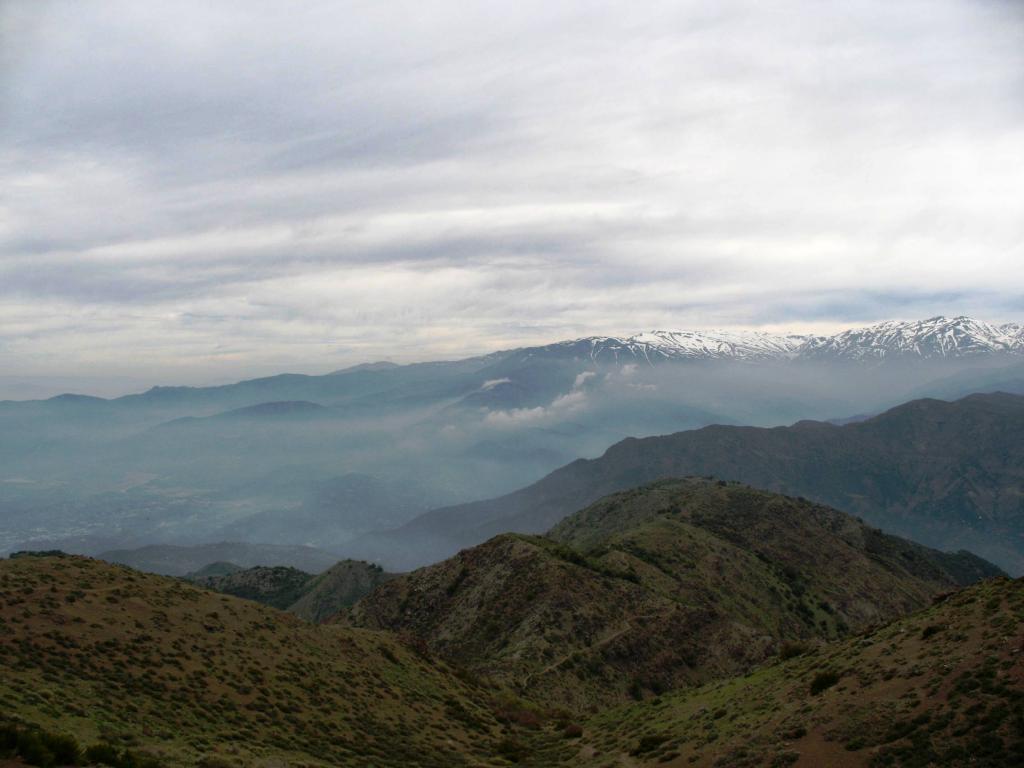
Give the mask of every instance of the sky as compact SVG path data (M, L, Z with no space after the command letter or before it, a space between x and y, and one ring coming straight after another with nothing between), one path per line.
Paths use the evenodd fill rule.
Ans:
M714 327L827 332L884 319L967 313L993 322L1024 320L1024 4L1017 0L728 0L512 2L344 2L0 0L0 399L45 396L68 390L110 395L162 384L216 383L284 371L325 372L363 361L438 359L587 335Z

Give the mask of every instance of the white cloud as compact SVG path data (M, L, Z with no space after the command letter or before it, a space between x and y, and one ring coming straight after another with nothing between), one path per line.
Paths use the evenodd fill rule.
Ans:
M573 389L578 390L583 387L586 382L596 376L596 372L592 371L583 371L577 375L574 381Z
M585 407L587 397L585 391L575 390L557 397L548 405L529 408L489 411L485 415L484 422L489 425L499 427L521 426L559 420L579 411Z
M489 425L501 427L520 426L558 420L565 418L585 408L587 404L587 395L583 387L587 381L595 376L595 372L585 371L576 376L572 390L555 398L549 405L529 408L487 411L483 421Z
M4 366L34 376L119 375L165 383L222 380L288 368L323 372L360 360L448 357L587 334L630 333L657 327L748 326L826 329L886 317L966 312L999 322L1024 314L1024 116L1018 92L1024 64L1024 22L1019 4L982 0L822 3L811 0L683 2L352 4L250 2L88 3L42 1L0 5L0 109L0 306L13 321L0 327Z
M505 378L486 380L480 388L480 391L487 391L497 386L511 382L510 378L505 377Z

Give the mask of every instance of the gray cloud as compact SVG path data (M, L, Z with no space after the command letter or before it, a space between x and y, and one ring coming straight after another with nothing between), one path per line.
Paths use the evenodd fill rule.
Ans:
M897 316L966 311L993 320L1019 319L1024 257L1024 20L1018 3L971 0L721 2L453 3L40 2L0 5L0 363L30 380L132 381L203 382L291 368L318 372L365 359L449 356L588 333L630 333L647 328L715 325L820 328Z

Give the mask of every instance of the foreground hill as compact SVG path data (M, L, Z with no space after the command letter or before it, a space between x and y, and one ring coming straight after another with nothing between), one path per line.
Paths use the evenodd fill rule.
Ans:
M538 533L547 530L565 516L607 494L661 478L694 475L712 475L794 495L802 495L856 515L888 531L946 550L969 549L1018 574L1024 571L1024 396L997 394L970 396L952 403L935 400L916 400L866 420L841 426L820 422L801 422L786 428L712 426L665 436L623 440L598 459L574 461L531 486L499 498L432 511L391 532L362 539L348 549L353 555L378 559L394 569L405 569L478 543L504 531Z
M309 621L319 622L336 614L344 608L353 604L395 575L384 572L379 566L359 561L343 560L317 576L294 568L259 566L247 569L234 568L222 574L225 564L213 564L215 573L207 573L205 569L187 577L197 585L216 591L259 602L294 614Z
M665 695L638 704L602 713L587 722L574 765L607 767L648 765L747 768L778 766L854 768L892 766L976 766L1008 768L1024 765L1024 580L997 579L971 587L905 619L840 643L805 649L802 655L743 677Z
M663 482L608 497L567 519L544 537L505 534L445 561L390 580L357 604L346 619L353 624L411 635L434 651L471 670L515 685L525 695L579 710L742 672L777 652L783 641L836 638L875 623L892 620L928 604L934 595L1000 572L971 554L944 554L882 533L840 512L803 500L718 481L689 479Z
M203 590L178 580L144 574L94 560L66 556L24 557L0 561L0 721L13 716L32 724L71 734L86 744L102 740L137 746L167 765L311 765L438 766L498 764L499 727L482 690L461 681L444 663L425 659L384 633L334 627L317 627L259 604Z
M115 768L341 766L594 766L606 768L648 765L854 767L941 765L1008 768L1024 761L1024 582L998 578L936 599L933 604L888 626L872 626L848 640L790 642L780 648L783 658L746 674L657 695L638 690L643 701L571 714L554 705L559 697L518 700L473 682L473 675L432 657L412 636L416 652L387 633L309 624L265 606L196 588L184 582L77 557L51 556L0 560L0 764L61 765L107 765ZM925 582L932 567L898 542L883 536L865 551L897 583ZM614 683L622 655L586 658L577 674ZM700 564L700 580L722 567L724 577L737 562L722 548ZM586 558L546 538L516 537L561 551L572 561ZM481 643L501 642L501 628L481 627ZM595 508L589 522L612 529L607 511ZM866 616L877 593L861 594L857 611ZM728 590L715 599L743 601L748 590ZM641 571L625 581L641 588L653 574ZM625 520L649 519L635 504ZM809 590L816 590L825 578L808 573ZM83 757L68 735L91 748ZM662 560L657 570L671 575L675 568ZM531 629L540 635L549 628L540 622ZM559 535L577 539L569 525ZM643 644L619 648L628 654ZM544 586L534 599L546 601Z

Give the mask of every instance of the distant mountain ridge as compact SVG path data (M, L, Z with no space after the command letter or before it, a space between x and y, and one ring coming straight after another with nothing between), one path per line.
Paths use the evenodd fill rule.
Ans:
M606 494L661 479L695 475L737 480L765 489L807 497L860 517L886 530L939 549L968 549L1017 574L1024 571L1024 396L997 393L971 396L952 403L926 399L906 403L875 417L842 426L807 420L788 427L764 428L717 425L645 439L628 438L612 446L599 458L572 462L530 486L498 498L433 510L397 529L356 540L345 548L347 556L381 560L388 568L406 570L486 540L502 532L539 533Z
M846 331L836 335L822 338L812 337L798 351L799 356L810 358L824 356L855 360L913 357L927 358L960 357L991 353L1024 354L1024 328L1017 324L993 325L962 316L950 319L938 317L916 322L885 322L865 328Z
M954 399L973 392L1024 392L1024 344L1020 325L995 326L963 317L881 325L828 337L733 331L655 331L626 338L600 337L510 350L462 360L395 365L374 363L324 375L285 374L212 387L162 387L112 400L76 396L0 404L0 551L53 547L90 555L152 543L181 544L228 541L308 545L331 551L368 532L394 528L429 510L503 495L529 484L580 456L595 457L623 438L668 434L718 423L764 427L882 412L900 403L924 397ZM334 478L357 475L376 478L351 493L330 493L323 486Z
M877 361L899 359L932 359L965 358L991 354L1024 357L1024 323L992 324L963 315L954 317L937 316L917 321L890 320L829 335L775 333L751 330L691 329L652 330L626 337L592 336L500 351L461 359L401 365L389 362L363 363L320 376L289 373L209 387L179 386L155 386L142 393L110 399L68 393L49 398L49 402L114 402L132 406L144 401L161 402L199 396L214 397L240 389L248 393L288 391L292 400L311 400L294 407L317 405L317 397L333 392L332 378L366 378L367 392L372 391L377 376L405 368L413 380L433 384L439 374L451 371L470 374L498 363L536 359L584 359L606 363L650 363L693 360L784 361L812 360ZM278 411L286 404L260 400L258 396L242 400L253 405L266 403Z
M254 544L239 542L219 542L189 546L171 545L149 545L131 549L112 550L100 553L99 559L137 569L141 571L172 576L184 576L199 571L211 564L226 563L245 568L264 567L289 567L315 574L325 572L340 559L332 553L312 547L293 545Z
M380 584L396 575L384 572L378 565L345 559L320 574L314 575L289 566L260 566L244 569L229 563L213 563L194 573L186 575L186 579L202 587L285 610L311 622L321 622L362 598Z

